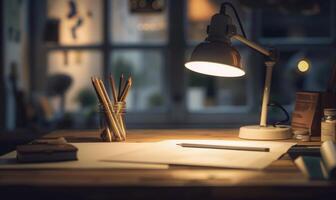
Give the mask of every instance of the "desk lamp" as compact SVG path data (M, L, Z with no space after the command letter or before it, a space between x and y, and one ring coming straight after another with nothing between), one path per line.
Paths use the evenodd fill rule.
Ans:
M277 60L277 52L273 49L267 49L247 39L237 12L231 3L226 2L221 4L220 12L212 16L211 22L207 29L208 36L205 41L199 44L194 50L189 61L185 63L185 67L192 71L208 75L223 77L238 77L246 74L241 65L241 58L239 52L231 44L231 39L237 40L249 47L257 51L265 56L266 74L263 96L260 123L259 125L245 126L241 127L239 131L239 137L243 139L260 140L272 140L287 139L291 137L291 131L289 126L267 126L267 115L270 90L272 74L272 70ZM243 35L238 34L235 25L233 25L231 17L225 12L227 6L231 7L236 17Z

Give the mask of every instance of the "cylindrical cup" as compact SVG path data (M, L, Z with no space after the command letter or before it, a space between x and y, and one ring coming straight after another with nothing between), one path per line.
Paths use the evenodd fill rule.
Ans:
M125 141L126 139L126 131L125 120L126 106L126 102L118 102L112 105L112 106L114 114L116 117L117 122L120 128L120 133L118 134L114 133L113 130L110 130L106 122L106 116L105 112L107 112L104 107L104 106L100 104L98 105L99 115L99 129L101 133L101 138L105 141L110 142L114 142ZM122 137L120 138L114 137L116 136L114 135L119 135Z

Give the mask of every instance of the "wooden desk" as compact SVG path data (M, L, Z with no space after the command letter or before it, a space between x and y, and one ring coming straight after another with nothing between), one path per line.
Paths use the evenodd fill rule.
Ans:
M0 198L5 197L13 199L17 198L34 199L42 198L47 199L74 199L78 198L95 199L208 199L302 199L311 199L336 198L336 182L318 181L310 181L305 178L296 167L290 157L286 155L262 171L191 167L174 166L167 170L127 170L123 169L95 170L0 170ZM237 139L237 130L129 130L127 142L149 142L170 139ZM91 141L100 142L97 131L58 131L47 135L48 137L63 136L73 142L86 142ZM308 144L320 144L317 142L312 142Z

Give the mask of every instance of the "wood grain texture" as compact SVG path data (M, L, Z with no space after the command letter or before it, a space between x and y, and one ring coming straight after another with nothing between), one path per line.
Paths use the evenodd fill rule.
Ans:
M186 199L221 199L225 197L229 199L263 199L267 198L278 199L286 198L291 199L324 198L326 193L336 195L336 183L324 181L309 181L298 170L289 156L284 156L263 171L196 167L174 166L167 170L130 170L120 169L96 170L0 170L0 186L3 196L9 195L13 198L38 194L43 199L47 193L52 192L56 193L52 198L68 196L70 198L91 198L136 199L147 199L151 198L172 199L181 198ZM170 139L223 139L238 140L238 130L128 130L126 142L152 142ZM101 142L98 131L71 131L63 130L49 134L45 137L52 137L65 136L70 142ZM317 137L315 142L299 143L303 145L318 145ZM12 194L13 190L21 190L19 194Z

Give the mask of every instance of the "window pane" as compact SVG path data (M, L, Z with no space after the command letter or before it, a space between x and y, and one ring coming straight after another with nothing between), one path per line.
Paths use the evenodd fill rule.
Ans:
M71 78L72 82L65 94L65 111L72 112L85 110L87 108L92 108L96 109L97 107L95 102L96 98L94 91L91 84L91 76L101 76L102 68L102 58L100 52L96 51L58 51L51 51L48 55L48 75L63 74L68 76ZM91 104L87 102L89 99L93 99ZM58 102L53 102L56 104Z
M275 66L273 74L271 94L273 100L277 101L284 105L293 105L295 100L295 92L304 90L309 91L326 91L327 87L328 80L331 76L332 62L332 54L327 50L322 50L318 51L310 50L310 51L298 49L299 50L285 51L281 51L279 63ZM298 66L298 62L303 59L304 58L310 62L310 67L307 71L299 70Z
M246 77L247 77L249 72L246 69L247 75L240 77L235 78L219 77L210 76L193 72L187 69L188 78L187 99L187 106L189 111L206 111L219 113L230 112L237 112L246 110L250 96L248 96L248 86ZM246 68L246 60L249 54L246 50L239 49L242 59L242 66ZM192 50L191 48L188 54L190 54Z
M187 0L187 27L188 41L189 43L202 41L207 37L206 30L208 24L209 26L211 17L215 14L219 12L220 8L220 4L225 1L205 0ZM251 10L244 7L239 1L235 0L231 1L234 5L237 11L242 22L244 27L243 27L247 35L250 35ZM235 16L231 8L228 8L227 11L231 17L233 21L233 23L237 25L237 29L240 34L240 29Z
M48 20L46 26L47 29L53 27L56 29L52 24L56 19L56 24L59 23L59 43L63 45L79 45L96 44L102 42L102 0L82 0L78 1L74 0L48 0L47 7ZM50 31L45 30L45 33L49 34L48 38L52 37L52 32L55 33L57 30ZM54 39L48 39L51 40L56 40Z
M316 37L325 37L327 38L331 36L331 29L333 26L332 24L331 26L332 16L331 12L332 4L330 0L318 0L314 1L308 1L301 4L293 1L266 3L267 9L263 9L260 17L262 29L262 37L267 38L284 38L293 40Z
M124 0L110 0L111 20L110 30L111 38L110 38L113 43L162 43L166 42L167 38L167 4L164 0L159 0L153 1L163 7L162 11L148 12L131 12L131 5L132 1Z
M163 73L163 59L162 55L160 51L154 50L116 50L112 53L111 68L111 72L115 75L115 80L119 80L120 74L122 73L127 76L131 74L133 79L133 83L132 88L129 93L127 99L127 111L151 111L160 110L164 108L165 102L165 97L163 81L164 80Z

